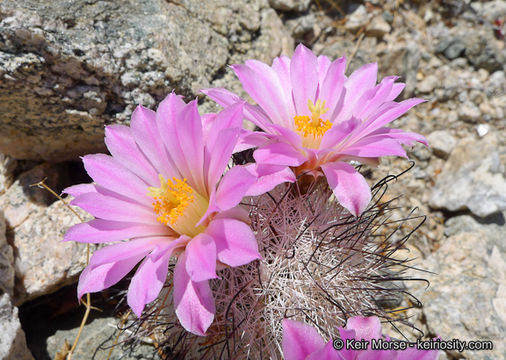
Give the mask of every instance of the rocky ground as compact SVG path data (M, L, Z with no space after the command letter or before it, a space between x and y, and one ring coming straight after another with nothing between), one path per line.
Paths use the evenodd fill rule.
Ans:
M457 0L418 1L414 0L231 0L203 1L189 0L66 1L4 0L0 4L0 154L0 231L0 359L53 359L66 340L73 341L82 311L74 300L76 278L86 261L86 249L82 245L59 242L68 227L80 220L44 190L29 186L47 177L46 183L56 190L87 180L77 156L103 150L103 124L126 123L137 103L153 108L172 89L188 98L200 96L203 111L214 108L197 90L219 85L240 92L240 86L227 65L254 58L270 63L276 55L292 53L295 44L302 42L318 53L334 58L346 55L350 61L348 72L368 62L378 62L381 77L397 74L407 85L402 97L420 96L428 100L395 122L393 126L427 135L431 149L418 145L409 153L416 166L390 187L391 196L403 195L400 202L406 209L415 208L428 219L408 243L409 256L417 257L415 265L433 273L422 274L432 283L427 291L423 285L406 284L425 306L409 313L414 323L428 334L446 339L493 340L493 351L444 352L441 359L506 359L506 246L504 241L506 208L506 109L505 40L506 0L481 1ZM104 351L93 355L98 346L109 341L119 320L104 310L85 329L78 359L105 358ZM388 159L371 172L371 182L410 167L405 159ZM154 353L148 340L133 352L114 348L112 357L150 358Z

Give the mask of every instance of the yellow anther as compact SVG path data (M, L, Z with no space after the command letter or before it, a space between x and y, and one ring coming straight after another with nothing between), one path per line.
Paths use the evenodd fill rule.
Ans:
M324 120L320 117L330 109L325 107L325 102L318 99L315 104L310 100L308 100L308 109L311 113L311 116L304 115L302 116L294 116L294 122L296 130L303 136L302 142L304 147L314 148L318 148L324 134L332 127L332 123L328 120Z
M176 178L165 180L162 175L159 175L161 185L160 188L148 187L148 196L153 197L155 201L152 203L155 213L160 216L156 219L166 225L174 224L178 218L183 214L188 205L194 201L193 190L186 182L186 178L182 180Z
M309 116L295 116L294 118L296 129L300 132L305 136L311 136L319 138L323 136L327 130L331 128L332 124L331 122L327 120L324 121L319 118L317 123L311 120Z
M195 191L187 183L187 179L180 180L174 177L166 180L162 175L159 175L160 183L160 187L148 187L148 196L154 197L153 209L158 216L156 220L170 227L178 233L193 236L205 230L203 226L195 226L207 209L209 204L208 201Z

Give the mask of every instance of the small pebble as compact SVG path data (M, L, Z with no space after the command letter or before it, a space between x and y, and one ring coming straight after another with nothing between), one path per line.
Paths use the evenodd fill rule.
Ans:
M487 124L480 124L476 126L476 130L478 134L479 137L482 137L486 135L489 131L489 125Z

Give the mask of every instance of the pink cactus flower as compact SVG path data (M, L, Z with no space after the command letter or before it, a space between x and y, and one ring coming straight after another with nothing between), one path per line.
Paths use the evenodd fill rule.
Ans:
M241 138L239 150L251 147L260 147L253 153L257 165L252 171L260 177L261 192L285 181L294 181L296 175L309 174L315 177L325 175L329 184L340 203L356 216L361 214L371 199L370 189L366 181L348 162L354 160L368 164L377 164L380 157L392 155L405 157L406 153L401 144L412 145L415 141L426 144L425 138L420 135L386 127L386 125L424 100L415 98L399 102L393 101L405 87L403 83L395 83L397 76L386 77L377 85L377 64L367 64L352 73L349 77L345 76L346 61L344 57L331 62L326 56L316 56L303 45L298 45L292 58L284 56L276 58L271 67L257 60L247 60L245 64L232 66L244 89L258 105L245 105L245 117L264 131L250 132ZM242 100L236 95L224 89L209 89L202 91L220 105L226 107ZM289 167L291 175L285 173Z
M388 342L391 341L388 337L382 337L381 330L381 323L377 317L363 317L357 316L349 319L345 328L339 328L341 345L341 349L337 350L334 348L332 339L326 343L315 328L301 322L285 319L283 321L283 331L282 348L285 360L436 360L438 357L438 350L419 350L414 347L409 347L406 342L407 349L403 350L378 350L372 349L371 339L382 339ZM364 345L362 350L356 350L346 346L346 342L358 341L363 344L367 341L367 345Z
M241 131L243 105L238 103L215 116L206 116L203 123L197 109L197 101L185 104L179 96L171 93L160 105L155 112L140 106L133 113L130 127L119 125L106 126L105 142L112 156L101 154L83 156L84 167L95 184L81 184L68 188L64 191L76 198L71 202L95 216L94 220L69 228L64 240L91 243L118 242L95 252L79 279L78 298L86 293L97 292L114 285L140 263L129 285L127 300L134 313L140 316L146 304L156 299L167 278L169 260L173 255L178 257L173 276L173 292L175 312L184 328L195 334L204 335L214 318L215 306L208 280L217 278L216 270L225 266L239 266L260 258L256 241L248 222L248 215L238 205L249 186L255 182L255 178L242 167L233 167L222 176Z

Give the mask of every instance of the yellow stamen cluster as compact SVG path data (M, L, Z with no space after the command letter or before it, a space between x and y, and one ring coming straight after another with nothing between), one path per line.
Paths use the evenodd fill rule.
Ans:
M325 133L332 125L329 120L324 121L320 119L320 122L315 125L309 121L309 116L295 116L294 118L297 131L301 132L305 136L311 135L315 137L322 137Z
M186 177L182 180L174 177L166 180L162 175L159 175L160 183L160 187L148 187L148 196L155 198L153 204L154 212L158 215L157 220L182 235L193 237L205 230L205 225L196 225L206 212L209 206L209 201L192 188L187 182Z
M153 197L155 201L152 204L155 212L158 216L157 220L166 225L173 225L179 217L183 215L188 205L194 201L193 190L186 182L186 178L181 180L174 177L165 181L162 175L159 175L161 185L160 188L148 187L148 196Z
M327 112L329 108L325 108L325 101L321 102L320 98L315 104L310 100L308 100L308 108L312 114L310 118L310 116L295 116L294 118L295 124L297 131L301 132L304 136L322 137L325 133L325 132L331 128L332 124L329 120L324 120L320 117Z

